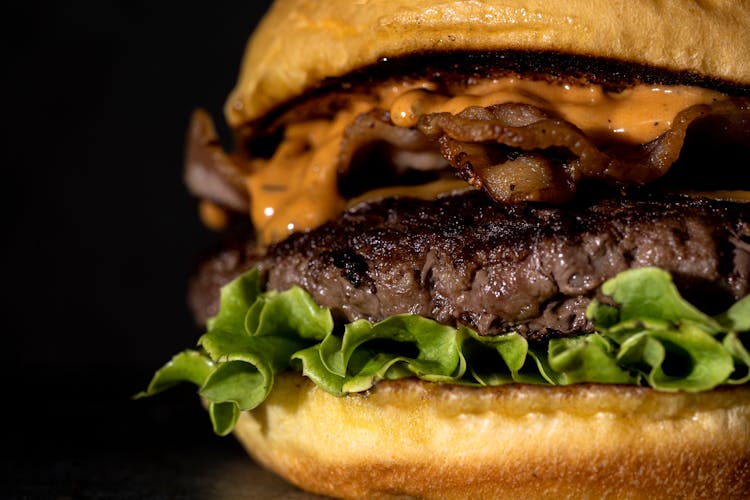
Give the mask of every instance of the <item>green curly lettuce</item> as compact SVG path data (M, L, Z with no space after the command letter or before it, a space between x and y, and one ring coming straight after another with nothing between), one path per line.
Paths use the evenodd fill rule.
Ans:
M464 326L450 327L427 318L407 314L390 317L378 323L360 320L336 328L329 309L318 306L306 292L296 287L283 292L263 291L259 271L251 270L222 288L219 314L208 322L208 331L199 339L199 349L180 352L156 373L148 387L139 397L152 395L183 381L198 385L200 395L207 403L215 433L223 435L230 433L241 411L255 408L264 401L272 389L276 373L296 369L326 391L337 396L368 390L381 380L415 377L431 382L480 386L516 383L563 385L586 382L639 385L665 391L705 391L724 384L743 384L750 381L750 351L747 340L750 329L750 295L716 317L707 316L680 296L668 272L655 268L644 268L625 271L604 283L600 292L610 299L605 303L594 299L585 312L597 331L577 337L552 339L544 350L531 347L524 337L514 332L485 337Z

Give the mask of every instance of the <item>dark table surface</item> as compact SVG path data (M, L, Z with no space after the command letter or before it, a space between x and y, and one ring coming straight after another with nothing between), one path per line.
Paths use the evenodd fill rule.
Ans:
M245 42L269 2L187 1L182 3L99 1L64 2L36 1L11 3L4 19L9 41L4 54L3 165L2 195L3 243L0 247L0 293L3 413L0 479L0 498L62 499L123 498L311 498L256 466L231 437L216 437L194 391L187 386L152 399L133 401L130 396L146 387L151 373L178 351L194 345L200 332L192 322L185 298L188 279L201 252L220 237L202 227L196 213L197 202L182 184L184 137L191 111L204 106L216 120L224 141L231 143L222 116L222 104L235 83Z
M150 399L133 400L129 397L140 388L135 380L91 380L92 373L69 373L56 373L54 377L27 381L22 394L13 395L14 404L5 405L6 416L3 462L2 498L59 499L222 499L265 498L304 499L322 498L301 491L255 464L232 437L218 437L212 433L209 420L192 388L183 387ZM77 383L77 389L70 390L70 382Z

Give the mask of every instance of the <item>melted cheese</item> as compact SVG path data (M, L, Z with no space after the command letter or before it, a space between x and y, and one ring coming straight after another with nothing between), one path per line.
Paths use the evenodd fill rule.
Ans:
M528 103L579 127L596 143L623 142L638 144L649 142L668 130L677 114L687 107L724 98L723 94L694 87L636 86L618 93L608 92L598 85L567 85L509 77L503 79L483 81L471 86L462 95L444 95L435 91L435 85L429 82L415 82L385 85L375 91L379 102L370 99L352 101L349 108L341 111L331 120L316 120L287 126L284 138L271 160L255 160L246 182L250 197L250 215L258 233L259 241L265 244L283 239L292 232L316 227L333 217L348 205L388 195L413 195L431 197L456 189L456 185L436 184L419 190L414 187L386 188L367 193L347 202L338 191L338 155L346 127L360 114L375 108L389 109L393 125L412 128L422 114L440 112L458 113L470 106L488 106L507 102Z

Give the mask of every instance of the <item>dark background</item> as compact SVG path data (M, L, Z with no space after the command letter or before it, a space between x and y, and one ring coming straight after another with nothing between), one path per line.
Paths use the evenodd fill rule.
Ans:
M2 209L5 231L2 245L3 381L3 428L2 497L19 498L199 498L235 491L216 477L248 460L232 438L216 438L192 388L184 387L149 400L131 401L131 396L146 387L152 373L180 349L193 346L201 332L192 323L185 299L186 284L197 256L218 237L200 225L196 201L185 190L181 178L185 132L192 109L207 107L227 141L221 108L235 81L246 39L269 2L17 2L4 17L11 34L4 50L5 84Z

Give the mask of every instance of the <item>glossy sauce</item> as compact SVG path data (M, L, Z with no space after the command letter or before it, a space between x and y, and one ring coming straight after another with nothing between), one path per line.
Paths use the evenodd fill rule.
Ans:
M219 231L224 229L228 226L229 220L229 215L226 209L206 199L202 199L199 204L199 215L204 225L212 230Z
M422 114L445 112L456 114L471 106L486 107L497 103L513 102L533 105L577 126L595 141L607 142L614 141L641 144L651 141L669 129L675 116L684 109L696 104L707 104L722 98L723 94L695 87L679 86L672 87L639 85L618 93L608 92L598 85L582 85L558 84L513 78L484 82L472 87L468 94L457 96L446 96L420 89L408 91L396 98L390 108L392 120L395 125L406 127L414 127Z
M251 217L261 243L266 244L283 239L292 232L316 227L333 217L346 207L367 200L395 194L430 197L466 187L460 183L434 184L423 187L396 187L382 188L347 201L338 193L338 155L346 127L359 115L376 107L390 110L393 125L412 128L422 114L438 112L458 113L470 106L487 106L508 102L527 103L538 107L579 127L596 143L623 142L639 144L649 142L668 130L676 115L687 107L724 98L723 94L694 87L636 86L617 93L607 92L598 85L567 85L509 77L504 79L484 81L472 86L462 95L449 96L436 93L434 84L426 82L384 86L376 91L380 102L374 105L372 100L352 101L349 108L338 113L333 120L316 120L287 126L283 140L270 160L256 160L247 179Z

